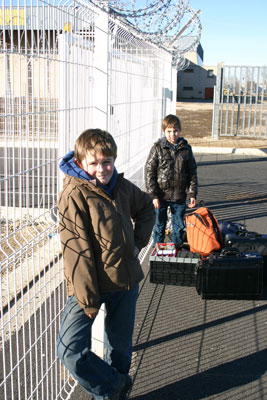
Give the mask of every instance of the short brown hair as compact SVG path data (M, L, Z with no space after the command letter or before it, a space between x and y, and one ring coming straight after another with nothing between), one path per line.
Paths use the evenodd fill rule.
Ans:
M99 129L87 129L81 133L79 137L76 139L74 151L74 156L76 160L80 163L84 160L88 152L92 150L101 154L106 157L114 156L112 157L116 158L117 154L117 146L114 139L111 134L106 131Z
M174 127L181 131L181 124L180 120L176 115L170 114L163 119L162 126L163 133L168 127L174 128L172 127Z

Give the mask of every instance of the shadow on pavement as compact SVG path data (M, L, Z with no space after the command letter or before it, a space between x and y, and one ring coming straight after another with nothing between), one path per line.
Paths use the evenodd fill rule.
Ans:
M201 161L197 162L198 167L203 166L220 165L239 164L246 163L265 162L266 164L267 158L265 157L256 157L252 159L248 158L238 158L234 159L232 158L228 160L222 159L221 160L219 159L207 161Z
M257 312L261 312L267 309L267 304L252 308L244 311L221 318L216 319L207 323L195 326L188 329L175 332L171 334L133 346L133 351L138 351L146 349L152 346L158 345L162 343L176 339L186 335L189 335L198 332L202 332L203 330L211 328L215 326L222 325L237 319L246 317L252 314L256 314ZM267 299L267 290L265 290L265 294L263 300ZM267 366L267 360L266 363ZM237 301L239 300L234 300Z
M168 400L200 400L226 391L233 388L241 386L259 379L267 370L267 365L266 361L267 357L267 348L244 357L239 358L216 367L194 375L155 391L135 397L131 398L135 400L153 400L157 399Z

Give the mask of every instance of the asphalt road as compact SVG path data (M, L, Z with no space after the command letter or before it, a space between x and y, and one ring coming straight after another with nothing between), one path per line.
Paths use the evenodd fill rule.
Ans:
M238 155L227 154L225 155L195 155L198 163L199 187L199 192L198 199L203 199L207 207L211 209L219 220L221 219L241 222L245 224L249 230L257 231L260 233L267 233L267 180L266 176L267 166L267 157L238 156Z

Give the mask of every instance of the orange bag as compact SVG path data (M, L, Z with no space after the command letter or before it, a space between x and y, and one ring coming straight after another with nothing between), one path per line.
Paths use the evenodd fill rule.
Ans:
M207 207L201 207L189 214L185 218L187 240L190 247L190 251L197 253L199 253L203 256L207 256L213 251L220 250L223 246L223 240L222 236L217 219L214 215Z

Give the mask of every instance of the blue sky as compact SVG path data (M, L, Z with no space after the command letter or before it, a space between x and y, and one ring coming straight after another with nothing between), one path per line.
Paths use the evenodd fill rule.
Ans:
M204 51L204 64L213 66L220 62L224 62L227 65L251 65L258 66L267 65L267 0L189 0L189 3L194 10L201 10L200 18L202 25L201 45ZM14 7L17 3L17 0L5 0L6 5L11 1ZM136 4L142 7L144 0L135 0ZM48 0L47 4L55 4L59 0ZM23 5L26 0L21 0L19 4ZM66 4L67 0L64 0L61 4ZM30 5L31 0L27 0ZM36 0L31 1L35 4ZM2 1L0 0L0 6ZM41 3L46 4L46 2Z
M215 65L219 62L223 61L227 65L267 65L267 0L190 0L189 3L193 9L202 11L200 18L202 25L201 45L204 51L204 65Z

